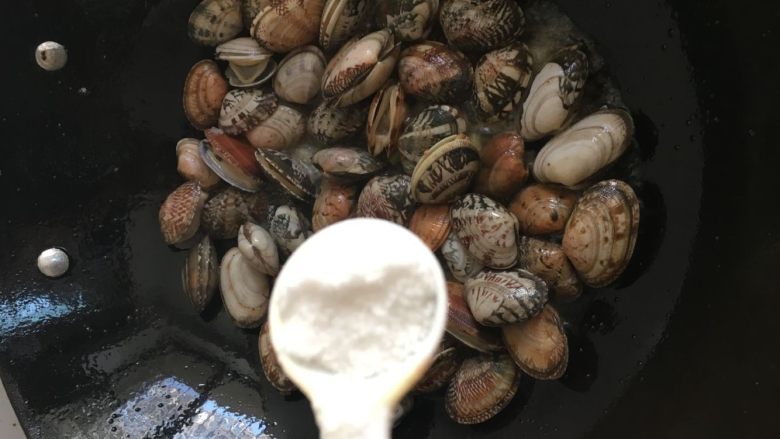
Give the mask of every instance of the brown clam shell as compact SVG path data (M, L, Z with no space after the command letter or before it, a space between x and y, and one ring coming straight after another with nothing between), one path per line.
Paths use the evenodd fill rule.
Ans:
M440 205L422 205L416 209L412 217L408 228L414 233L435 253L443 244L446 240L451 228L450 213L450 206L445 204Z
M274 349L270 339L269 326L268 322L263 324L258 341L258 346L260 361L264 375L271 385L283 395L289 395L296 391L296 386L284 372L278 360Z
M201 212L208 195L196 182L188 182L180 186L169 195L160 207L159 214L160 229L166 244L171 245L182 244L194 237L199 228Z
M280 104L272 115L257 126L246 133L246 138L251 144L257 148L264 148L282 150L287 148L293 145L303 137L306 129L304 115L299 111L292 107Z
M331 103L324 101L311 112L307 121L307 130L320 144L328 146L354 137L361 132L366 123L368 106L359 104L342 108L337 107Z
M479 323L488 326L504 326L529 320L540 312L548 300L548 291L547 286L542 279L525 270L519 269L504 271L485 270L465 282L465 298L474 317Z
M359 180L368 178L382 169L383 165L368 152L364 149L356 148L335 147L319 150L313 157L313 163L329 176L337 177L341 179L350 180Z
M560 378L566 371L569 355L567 338L560 318L556 310L548 304L539 315L529 321L514 325L503 327L503 338L509 354L519 368L532 377L541 380L552 380Z
M439 15L441 25L448 42L452 45L468 52L481 52L504 46L523 33L525 26L525 16L517 2L513 0L443 0Z
M417 384L413 390L414 393L430 393L438 390L448 383L459 367L461 363L460 358L455 342L450 338L445 336L440 345L437 353L434 357L433 363Z
M256 127L262 122L270 117L277 109L278 105L278 101L275 95L271 92L264 92L258 89L238 88L230 91L225 95L221 107L219 119L219 127L229 135L240 135Z
M420 203L431 204L446 203L452 201L467 191L479 169L479 151L466 134L459 134L444 139L434 145L424 154L415 167L411 179L411 189L412 197Z
M535 274L546 282L557 301L562 302L570 302L578 298L581 294L583 289L582 284L560 245L528 237L521 237L518 246L518 266Z
M324 179L321 184L312 210L312 226L314 233L328 226L351 217L355 209L358 193L358 188L353 185L337 183L329 179Z
M280 53L285 53L297 48L308 44L315 40L319 31L320 18L324 5L324 0L271 0L270 4L262 9L254 19L249 33L263 46L270 50Z
M465 360L450 383L446 394L445 409L451 419L460 424L475 424L484 422L496 415L508 405L515 395L519 386L520 373L510 357L502 353L502 355L482 355Z
M577 201L578 196L576 192L560 186L545 184L533 184L522 189L514 198L509 207L518 219L521 233L528 235L540 235L558 233L563 231Z
M480 325L474 318L468 306L464 297L464 287L461 283L447 281L448 297L448 315L446 327L446 331L455 338L467 346L478 351L487 353L492 352L501 352L504 348L499 335L494 328L490 328Z
M198 313L202 313L216 293L219 279L219 262L216 250L211 240L208 236L204 236L199 244L190 249L184 264L181 275L183 289Z
M510 118L520 106L525 92L530 83L533 72L533 58L526 45L518 42L488 53L483 56L475 69L474 90L474 100L477 107L482 116L489 121L494 121Z
M426 41L408 48L401 53L398 69L399 80L405 92L409 94L434 103L445 103L450 104L464 101L470 94L473 76L473 67L464 54L441 43L432 41Z
M406 123L403 134L398 138L398 149L401 156L401 162L407 174L411 174L426 150L442 140L453 135L467 132L467 120L462 111L447 105L433 105L422 110L413 117Z
M251 217L249 211L250 210L251 194L244 192L232 187L228 187L215 195L207 201L203 209L201 220L201 225L208 235L215 239L236 239L240 226Z
M481 154L481 167L477 177L474 192L484 194L496 199L505 200L514 194L522 185L527 180L529 172L524 160L525 149L522 137L514 132L506 132L494 136L483 148Z
M222 181L203 161L199 152L199 140L192 138L183 138L178 142L176 147L177 159L177 170L181 176L190 181L196 181L204 190L209 190L217 186Z
M186 79L183 94L183 106L186 117L193 127L200 130L204 130L217 124L223 99L228 91L228 83L222 75L217 64L211 60L201 60L192 67Z
M262 173L259 165L254 157L254 148L243 140L226 135L222 130L213 128L204 132L209 145L202 141L200 150L201 156L206 164L226 182L243 190L251 192L259 190L263 183L260 177Z
M378 176L370 180L363 189L359 197L356 212L356 217L375 218L384 219L400 225L405 225L413 213L414 204L409 195L410 178L404 174L394 176Z
M453 206L451 213L453 230L469 252L479 259L486 266L497 269L506 269L515 265L517 258L518 224L515 216L500 204L486 196L478 194L467 194L459 199Z

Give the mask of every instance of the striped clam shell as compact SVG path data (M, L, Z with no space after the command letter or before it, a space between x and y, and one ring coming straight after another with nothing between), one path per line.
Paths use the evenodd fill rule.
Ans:
M276 276L280 268L278 250L272 236L263 228L258 225L251 222L245 222L239 229L237 242L239 250L251 266L256 270L264 274L271 276Z
M299 200L308 202L314 199L316 192L316 188L320 178L319 171L312 166L307 165L303 162L283 152L270 149L259 149L255 151L255 156L264 174L270 179L275 182L293 196Z
M467 120L463 113L455 107L444 105L434 105L426 108L415 115L406 125L403 132L398 140L398 147L401 157L402 167L410 175L426 150L446 138L457 134L466 133L468 125Z
M394 176L379 176L372 179L365 185L359 197L355 217L375 218L384 219L404 226L413 214L414 204L409 195L410 178L404 174Z
M216 250L211 240L208 236L204 236L202 240L195 246L190 249L186 258L185 263L182 269L181 277L183 289L198 313L202 313L215 294L217 289L219 276L219 262Z
M558 244L528 237L522 237L518 245L518 266L542 278L548 286L557 301L562 302L570 302L579 297L583 290L582 285L573 267L563 251L562 247Z
M269 326L268 322L263 324L259 335L258 344L258 350L261 364L265 377L273 387L283 395L288 395L293 393L296 389L295 385L284 372L279 362L270 339Z
M525 26L525 15L515 0L443 0L439 15L440 22L445 35L450 44L466 52L482 52L504 46L523 33Z
M517 257L518 222L514 215L500 204L484 195L474 194L467 194L455 202L451 211L453 228L456 234L467 250L486 266L497 269L506 269L515 265Z
M256 328L261 324L266 315L271 291L269 280L267 276L253 269L237 248L232 248L223 257L220 270L220 289L224 305L226 310L236 325L241 328Z
M543 280L530 272L520 269L505 271L498 271L486 270L465 282L465 297L471 311L477 321L481 324L488 326L503 326L529 320L540 312L548 300L548 288Z
M548 304L539 315L528 321L503 327L503 337L507 350L515 363L523 372L536 379L543 380L552 380L560 378L565 373L568 363L569 352L567 338L562 322L556 310Z
M190 181L196 181L202 188L209 190L213 188L221 182L220 178L204 163L200 155L199 148L199 140L192 138L183 138L178 142L176 147L177 161L177 170L181 176Z
M357 33L362 24L363 26L369 12L369 2L365 0L326 0L320 24L319 35L320 46L326 51L332 51L337 49Z
M221 107L219 119L219 127L229 135L240 135L254 128L267 119L276 111L279 102L273 93L269 93L256 89L233 89L225 95Z
M509 356L503 355L482 355L465 360L450 383L446 393L445 408L451 419L460 424L475 424L487 421L505 408L514 397L519 386L520 376L519 371Z
M208 195L196 182L187 182L180 186L169 195L160 207L159 214L160 229L167 245L182 245L194 237L198 230L200 225L201 212Z
M308 132L321 144L328 146L347 140L355 136L362 131L367 119L368 106L359 104L342 108L336 106L326 101L316 107L309 116L307 123Z
M411 183L412 196L416 201L427 204L448 203L467 191L480 168L479 151L466 134L460 134L443 139L432 147L428 151L417 164L412 174Z
M228 187L214 195L205 203L202 214L201 221L201 226L208 235L215 239L223 240L235 238L241 225L250 217L250 206L252 202L252 194L237 189L233 187Z
M475 68L474 81L474 100L482 116L489 121L494 121L511 117L520 106L525 92L530 83L533 71L533 58L526 45L518 42L508 46L488 53L483 56Z
M450 206L446 204L438 205L422 205L416 209L409 223L409 229L414 233L434 252L441 248L449 235L451 229Z
M213 46L223 43L233 38L240 33L243 27L241 12L241 0L202 0L195 8L190 15L188 23L188 35L195 42L202 45Z
M433 41L426 41L405 49L401 54L398 69L399 80L405 92L409 94L434 103L448 103L464 101L469 95L471 90L473 77L473 68L469 60L464 54L441 43Z
M186 117L192 126L200 130L204 130L216 125L219 119L220 111L223 100L228 91L228 83L222 75L217 64L211 60L201 60L191 68L185 81L183 93L183 106Z

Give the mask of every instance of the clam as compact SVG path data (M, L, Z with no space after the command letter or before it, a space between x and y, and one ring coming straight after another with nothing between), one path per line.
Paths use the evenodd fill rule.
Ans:
M498 271L486 270L467 280L465 284L465 297L475 319L481 324L488 326L502 326L526 321L538 314L548 301L548 288L543 280L530 272L520 269L505 271Z
M270 149L258 149L255 153L256 159L267 177L278 184L296 198L303 201L309 201L313 200L316 192L316 187L319 182L319 172L312 166L307 166L301 161L283 152Z
M544 65L534 78L527 96L523 104L523 109L520 121L521 134L527 141L535 141L554 133L561 129L569 118L572 108L581 96L589 71L587 56L574 45L563 49Z
M301 112L294 108L280 103L273 114L254 128L250 130L246 133L246 138L251 144L257 148L277 149L278 150L287 148L298 142L305 134L305 123L304 116Z
M449 235L451 227L450 222L450 209L449 205L443 204L438 205L422 205L416 209L410 221L409 228L415 234L434 252L441 248Z
M466 134L458 134L444 139L432 146L417 164L412 174L411 183L412 196L416 201L426 204L448 203L467 191L479 169L479 151Z
M327 51L332 51L337 49L357 33L361 25L365 25L367 16L371 2L364 0L326 0L319 29L319 41L322 48Z
M509 207L518 219L521 233L528 235L542 235L562 232L577 201L578 197L577 193L564 187L547 184L533 184L522 189L514 198Z
M480 272L484 267L480 260L469 252L454 232L451 231L441 248L441 253L451 274L456 279L461 282L465 282L469 278Z
M462 284L454 282L447 282L448 294L448 317L446 327L446 332L467 346L478 351L486 353L503 351L504 347L501 341L500 336L496 331L496 328L491 328L480 325L474 318L464 298L464 288Z
M319 94L321 79L325 70L326 58L320 49L314 46L305 46L290 52L280 63L273 84L274 91L280 98L289 102L300 104L308 104Z
M190 15L187 28L189 37L195 42L202 45L213 46L223 43L233 38L241 32L243 26L241 14L241 0L202 0L195 8Z
M606 286L616 280L628 264L633 253L636 241L640 216L639 202L632 188L625 183L617 180L609 180L598 183L587 190L579 200L566 226L562 244L564 251L585 284L595 288Z
M362 130L367 119L367 106L361 105L356 105L343 108L339 108L327 102L323 102L315 108L309 116L307 124L308 132L319 142L324 145L332 145L338 142L352 138Z
M249 221L241 225L238 232L238 249L247 261L253 268L261 273L271 276L276 276L280 269L278 250L272 236L263 228Z
M410 178L405 175L396 175L394 176L380 176L372 178L365 186L359 196L355 217L360 217L384 219L400 225L405 225L413 213L414 204L409 195Z
M311 226L308 220L296 207L289 205L282 205L273 210L269 218L269 232L278 246L283 255L288 256L294 252L302 243L312 235Z
M262 9L254 19L250 31L251 36L259 41L261 45L275 52L284 53L311 43L317 36L324 0L271 0L270 4Z
M180 175L189 181L195 181L203 188L207 190L216 186L222 180L203 162L199 152L199 140L191 138L184 138L179 141L176 146L177 160L177 169Z
M201 212L208 196L196 182L188 182L180 186L169 195L160 207L159 214L160 229L166 244L186 246L188 241L193 238L199 229Z
M454 205L451 213L453 230L469 252L475 256L483 265L497 269L506 269L515 265L517 257L518 222L514 215L501 205L493 200L483 195L475 194L468 194L458 200Z
M353 185L336 182L325 178L319 188L317 196L315 200L312 212L312 223L313 231L316 232L328 226L351 217L355 209L358 193L358 188Z
M521 237L518 246L518 266L538 276L543 279L556 299L561 302L570 302L577 298L582 292L582 285L574 269L560 245L528 237Z
M244 25L245 29L250 29L253 21L260 11L271 4L271 0L243 0L242 5L242 18Z
M269 280L267 276L253 269L241 253L238 248L232 248L223 257L220 269L220 288L223 302L227 312L236 325L241 328L254 328L260 326L267 313L270 294Z
M489 122L508 118L514 115L515 111L521 104L524 94L530 83L533 70L533 57L524 43L514 43L503 48L485 54L478 63L474 73L474 100L479 111Z
M568 362L568 344L563 325L553 306L547 305L540 314L526 322L502 327L504 341L509 354L519 368L531 377L541 380L552 380L560 378L565 372Z
M482 52L504 46L511 42L522 34L525 28L525 16L518 3L513 0L443 0L439 13L440 24L448 42L459 49L468 52Z
M628 147L634 132L634 125L630 114L621 109L605 109L592 114L583 119L549 141L540 151L534 164L533 171L535 178L541 182L559 183L571 187L576 187L618 159Z
M193 127L199 130L205 130L215 125L218 121L223 99L228 91L228 83L220 73L218 65L213 60L201 60L191 68L185 82L183 93L183 106L186 117Z
M279 102L273 93L267 93L257 89L233 89L226 94L223 100L220 112L219 121L219 126L226 133L230 135L240 135L254 128L267 119L276 111Z
M291 395L296 389L295 385L284 372L278 360L270 338L268 321L263 325L259 335L258 346L260 361L265 377L273 387L283 395Z
M276 63L272 58L272 53L258 44L253 38L241 37L229 41L217 46L215 53L217 59L230 62L226 75L231 85L238 87L251 87L259 85L269 80L276 70Z
M528 169L524 160L525 149L522 137L514 132L504 132L493 137L483 148L481 154L481 167L476 179L475 192L484 194L496 199L505 200L512 196L525 182L528 177Z
M359 180L368 178L382 169L382 164L364 149L340 147L334 147L321 150L314 155L313 160L314 164L320 168L324 173L330 176L345 180Z
M445 409L451 419L460 424L475 424L484 422L496 415L508 405L516 394L520 380L520 373L510 357L506 355L481 355L464 361L450 383L446 394Z
M215 247L207 235L198 244L190 249L186 258L181 274L182 286L184 291L198 313L203 312L216 293L218 284L219 268L219 263Z
M400 46L396 44L392 33L388 28L369 34L360 39L354 38L345 44L330 61L326 68L322 81L322 88L323 96L328 100L334 100L338 107L348 106L360 101L372 95L383 86L392 73L398 58Z
M401 162L404 169L408 174L412 173L414 168L428 148L442 140L453 135L467 132L467 120L463 113L454 107L446 105L433 105L422 110L408 122L398 140L398 147L401 157Z
M395 406L391 415L391 419L393 427L398 426L406 415L411 411L414 405L414 398L407 395Z
M401 55L398 71L399 80L405 92L412 95L434 103L449 103L465 101L471 90L473 75L473 69L469 61L464 54L441 43L433 41L426 41L405 49Z
M380 26L386 26L392 29L398 39L405 42L411 42L420 40L427 37L436 19L439 8L439 0L380 0L378 4L377 20Z
M374 96L370 106L366 130L369 151L375 156L383 154L388 156L396 149L398 139L407 111L403 89L396 82L390 82Z
M441 343L430 367L419 381L413 390L416 393L430 393L438 390L448 383L460 366L460 360L456 346L450 338L445 337Z
M251 194L239 190L233 187L228 187L210 198L205 204L202 212L201 221L201 226L208 235L215 239L223 240L226 239L234 239L237 235L240 226L249 218L249 214L251 199Z
M43 69L47 71L56 71L61 69L67 64L67 49L62 45L53 41L46 41L37 46L35 56L37 64Z
M205 131L206 140L200 142L199 149L201 157L206 165L225 181L234 186L245 191L252 192L258 191L262 185L260 177L262 173L258 164L254 157L254 148L250 145L239 139L227 135L221 130L213 128Z

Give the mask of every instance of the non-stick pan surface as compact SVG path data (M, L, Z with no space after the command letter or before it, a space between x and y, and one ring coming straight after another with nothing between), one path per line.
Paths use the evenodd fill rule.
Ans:
M305 438L317 435L307 403L302 397L282 398L264 380L257 361L256 331L238 331L216 305L202 318L195 315L179 287L179 271L184 255L163 246L155 216L161 200L176 184L174 145L179 137L196 135L179 110L182 80L193 61L211 55L186 40L185 24L194 1L38 0L3 4L0 132L0 373L24 427L30 438L89 437L197 437L223 427L227 438L264 432L274 437ZM641 236L633 263L619 284L564 308L572 353L569 371L559 382L522 382L520 395L498 418L478 427L457 426L447 419L438 396L417 398L415 411L395 430L397 437L684 437L780 437L778 364L780 337L777 313L780 308L779 149L776 142L780 6L764 1L559 1L562 8L597 42L637 121L639 172L632 178L643 203ZM67 247L74 261L70 274L59 280L44 279L34 267L38 252L53 245ZM71 50L68 66L58 73L45 73L34 64L34 46L49 38L64 43Z

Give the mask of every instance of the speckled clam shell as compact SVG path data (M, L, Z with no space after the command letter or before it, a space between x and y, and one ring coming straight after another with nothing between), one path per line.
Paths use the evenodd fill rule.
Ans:
M547 184L534 184L526 187L516 194L509 207L518 219L521 233L528 235L540 235L558 233L563 231L578 199L577 193L564 187Z
M313 163L328 175L349 180L359 180L368 178L382 169L383 165L369 153L365 149L340 147L325 148L319 151L313 156Z
M220 289L224 306L234 323L241 328L258 328L265 318L267 312L270 294L270 284L267 276L253 269L237 248L232 248L223 257L220 270Z
M283 104L279 104L275 112L267 119L246 133L246 138L251 144L257 148L261 148L281 150L289 147L295 144L302 139L305 134L306 129L304 116L301 112L294 108Z
M549 141L540 151L534 164L534 176L538 181L557 183L572 187L576 187L618 159L630 144L634 131L633 120L628 112L618 109L607 109L593 113Z
M506 355L481 355L465 360L450 383L446 394L445 405L447 414L456 422L460 424L475 424L487 421L505 408L515 396L519 385L520 373L510 357Z
M226 135L222 130L214 128L204 132L206 140L200 142L199 151L204 163L226 182L231 185L248 192L256 192L262 187L263 183L260 177L262 173L258 164L254 157L254 148L240 139Z
M268 118L276 111L278 103L276 96L272 93L267 93L257 89L233 89L225 95L221 107L219 119L219 127L229 135L238 135L246 132L255 127Z
M237 243L239 250L247 261L253 268L261 273L271 276L275 276L278 274L280 267L278 251L272 236L263 228L258 225L251 222L246 222L239 227Z
M489 121L493 121L510 118L520 106L525 92L530 84L533 71L533 58L525 44L515 43L506 47L485 54L478 63L474 73L474 100L482 117Z
M468 306L464 297L464 285L454 282L447 282L448 296L448 308L446 328L447 333L470 348L486 353L503 351L504 347L500 339L500 335L495 328L491 328L480 325L474 318Z
M319 94L321 81L326 65L326 58L320 49L315 46L306 46L289 53L279 64L273 83L274 92L282 99L292 103L303 104L308 104Z
M245 29L250 29L253 21L260 11L271 4L271 0L242 0L242 17Z
M412 174L411 181L411 189L413 198L417 201L426 204L448 203L466 192L469 188L480 167L479 156L479 151L466 134L460 134L443 139L432 147L428 151L417 164Z
M367 119L368 105L355 105L343 108L340 108L328 102L323 102L310 113L307 123L308 132L320 143L327 146L349 139L353 137L362 131Z
M347 219L353 215L357 203L358 193L358 187L351 184L344 184L327 179L323 179L313 206L312 215L312 223L313 231L316 232L328 226Z
M588 57L574 45L561 50L539 70L532 82L523 106L522 115L520 119L520 133L528 141L538 140L556 132L563 128L569 119L571 111L581 96L589 72Z
M241 0L202 0L195 8L190 15L187 28L189 37L195 42L202 45L213 46L223 43L233 38L241 32L243 26L241 14Z
M399 40L406 42L418 41L427 37L437 19L437 15L439 8L439 0L379 0L378 6L377 20L381 26L387 26L392 29Z
M529 172L525 162L525 151L524 142L521 136L514 132L504 132L494 136L484 146L481 152L480 169L475 182L474 192L484 194L492 198L500 200L506 200L516 193L527 180Z
M186 117L193 127L200 130L205 130L217 124L223 99L228 91L228 83L222 75L217 64L211 60L201 60L191 68L185 82L183 93L183 106Z
M370 12L370 2L363 0L326 0L320 24L319 35L319 42L321 47L327 51L332 51L337 49L357 33L360 27L365 24L368 12Z
M388 82L388 84L376 93L369 108L368 119L366 129L366 135L368 143L368 149L374 156L385 155L389 156L396 148L398 139L407 111L407 106L402 88L396 82Z
M513 0L443 0L439 13L439 20L448 42L461 50L469 52L482 52L504 46L522 34L525 28L525 16L518 3Z
M570 302L579 297L582 292L582 284L560 245L528 237L521 237L518 246L518 266L533 273L543 279L548 286L555 299L560 302Z
M446 204L438 205L422 205L416 209L409 223L409 229L414 233L434 252L441 248L449 235L451 229L450 210L450 206Z
M452 276L460 282L464 282L481 271L485 266L473 255L469 252L454 232L452 230L447 237L441 248L441 253Z
M615 281L628 265L635 247L639 225L640 211L639 201L631 187L626 183L616 180L609 180L598 183L585 191L576 206L567 224L564 234L562 246L564 251L585 284L596 288L605 286Z
M434 103L449 103L462 102L470 95L473 77L473 67L464 54L441 43L432 41L426 41L405 49L402 53L398 68L399 80L405 92L409 94Z
M180 245L193 238L199 229L201 212L208 195L196 182L188 182L180 186L169 195L160 207L159 214L160 229L167 245Z
M215 239L221 240L228 239L234 239L237 235L240 226L249 218L250 213L251 194L244 192L232 187L228 187L214 195L205 203L202 214L201 221L201 226L208 235Z
M190 249L184 263L181 274L182 286L185 293L198 313L203 312L216 293L219 280L219 262L216 250L210 238L206 235L198 244Z
M263 46L275 52L286 53L310 43L316 39L324 3L324 0L272 0L269 5L263 8L254 19L250 31L251 36L257 40Z
M468 127L467 120L463 113L454 107L446 105L433 105L422 110L409 120L398 140L398 149L400 153L402 165L405 171L411 175L416 165L422 157L425 151L445 138L466 132Z
M200 186L206 190L212 189L221 182L220 178L203 162L199 152L199 140L192 138L184 138L179 141L176 146L177 160L177 170L181 176L187 180L197 182Z
M375 218L384 219L400 225L405 225L413 213L414 203L409 194L410 178L404 174L394 176L381 176L375 177L368 182L360 194L356 210L356 217Z
M307 239L312 235L311 225L309 221L300 210L293 206L289 205L282 205L273 210L269 217L269 225L268 230L276 243L280 252L285 256L289 256Z
M548 287L542 279L526 270L516 269L507 271L501 271L485 270L465 282L465 294L466 300L476 320L481 324L488 326L503 326L529 320L540 312L548 300Z
M569 353L567 338L560 317L552 306L547 305L541 313L529 321L514 325L506 326L502 329L504 342L510 355L517 366L528 375L539 380L554 380L562 377L567 368Z
M413 389L413 393L429 393L437 391L446 385L459 368L461 363L461 359L454 341L450 337L445 337L440 344L437 352L430 367Z
M516 263L517 257L518 222L512 213L495 201L483 195L475 194L467 194L459 199L453 206L451 213L452 217L453 230L469 252L475 256L482 264L491 268L501 269L511 268Z
M256 158L266 176L273 181L274 181L296 198L303 201L313 201L316 193L316 186L319 180L319 175L312 175L312 169L299 160L283 152L269 149L258 149L255 153Z
M283 395L290 395L297 389L295 385L284 372L279 362L270 339L269 326L268 322L263 324L259 335L258 344L258 350L262 369L266 378L273 387Z

